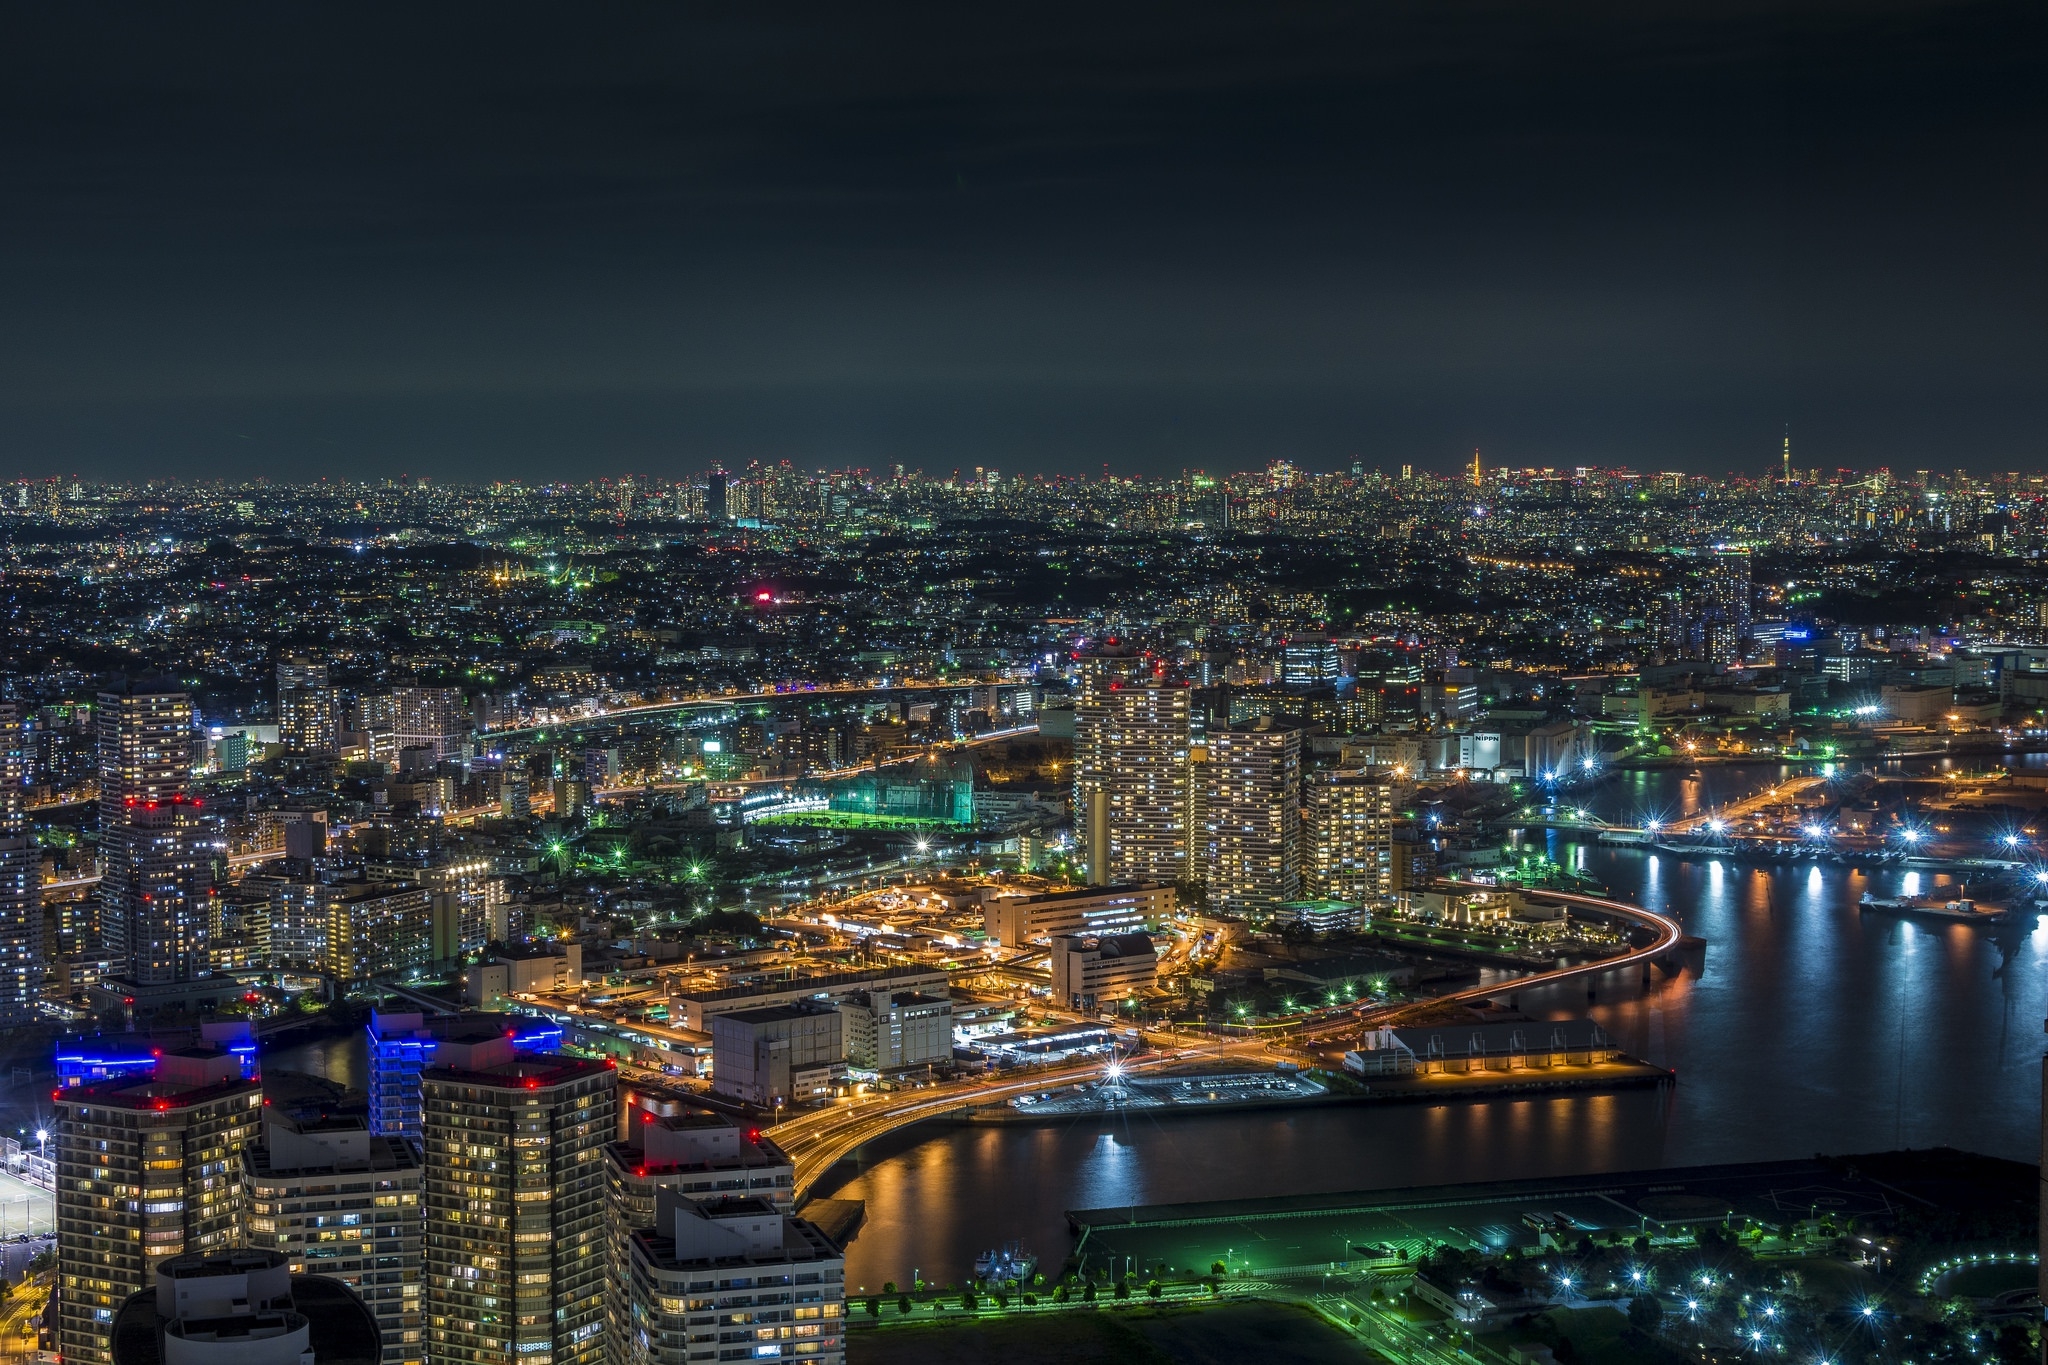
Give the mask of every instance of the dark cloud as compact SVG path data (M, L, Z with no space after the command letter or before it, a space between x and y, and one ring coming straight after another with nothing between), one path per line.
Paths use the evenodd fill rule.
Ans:
M1310 464L1452 465L1476 443L1504 461L1761 468L1787 421L1813 463L1998 468L2037 465L2048 330L2042 254L2048 10L2015 5L1466 5L1419 1L1365 6L529 7L17 7L0 64L0 470L99 474L684 472L718 459L1057 470L1239 467L1284 454Z

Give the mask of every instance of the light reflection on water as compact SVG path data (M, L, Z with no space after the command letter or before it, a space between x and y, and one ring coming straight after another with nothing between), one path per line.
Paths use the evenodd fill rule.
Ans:
M1949 886L1949 878L1882 865L1757 867L1565 841L1550 833L1549 855L1654 908L1674 913L1709 947L1677 977L1620 973L1595 981L1519 993L1519 1008L1539 1018L1591 1014L1630 1051L1679 1072L1671 1090L1430 1107L1340 1108L1159 1121L1115 1119L1016 1129L927 1128L864 1149L837 1194L868 1200L869 1223L849 1252L850 1283L902 1279L912 1264L957 1280L982 1248L1017 1239L1055 1265L1071 1244L1062 1213L1077 1208L1375 1188L1948 1144L2024 1161L2038 1156L2040 1030L2048 1008L2048 931L2030 911L2000 929L1910 921L1858 909L1862 894L1926 894ZM1711 781L1670 774L1627 774L1603 793L1603 814L1632 806L1684 813L1745 794L1724 770L1709 770ZM1777 780L1771 770L1751 770L1753 786Z
M1675 914L1709 947L1677 977L1620 973L1594 982L1518 993L1520 1009L1539 1018L1592 1015L1629 1051L1680 1073L1673 1089L1445 1106L1354 1107L1154 1121L1123 1118L1015 1128L925 1126L860 1151L837 1194L867 1200L869 1221L849 1252L849 1283L965 1278L978 1251L1019 1240L1054 1270L1070 1245L1064 1210L1457 1182L1947 1144L2029 1162L2038 1156L2040 1028L2048 1009L2048 927L2030 912L1997 929L1912 921L1858 910L1862 894L1928 894L1949 884L1948 878L1881 865L1760 868L1568 841L1549 833L1548 854L1652 908ZM1773 769L1706 770L1700 780L1674 773L1622 775L1587 803L1610 819L1690 813L1779 779ZM267 1062L363 1084L361 1035L265 1052Z

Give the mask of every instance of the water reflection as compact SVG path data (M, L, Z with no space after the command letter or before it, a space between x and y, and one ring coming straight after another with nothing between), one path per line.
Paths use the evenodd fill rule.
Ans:
M1065 1208L1290 1194L1947 1144L2025 1161L2038 1154L2040 1021L2048 1012L2048 930L2031 911L1998 928L1907 921L1859 909L1861 895L1928 894L1951 885L1948 877L1880 865L1753 866L1551 839L1551 855L1647 905L1675 914L1709 946L1680 976L1619 974L1599 979L1591 1002L1581 984L1518 993L1519 1007L1537 1017L1593 1016L1631 1051L1680 1073L1671 1090L1441 1107L1354 1108L1199 1119L984 1131L937 1127L863 1152L841 1193L870 1200L870 1225L850 1251L850 1279L877 1284L915 1263L963 1268L986 1245L1017 1238L1053 1261L1068 1248ZM1743 780L1713 769L1699 777L1628 773L1605 792L1607 806L1688 810L1736 798L1783 775L1767 768Z

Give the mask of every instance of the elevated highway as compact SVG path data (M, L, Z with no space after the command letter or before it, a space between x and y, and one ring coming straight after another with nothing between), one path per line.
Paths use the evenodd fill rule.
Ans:
M493 740L568 731L627 720L640 719L704 706L735 705L810 697L851 696L903 691L944 691L991 685L977 680L960 681L908 681L891 684L869 683L789 684L747 693L710 693L620 707L598 714L574 717L550 724L494 729L479 733L479 738Z

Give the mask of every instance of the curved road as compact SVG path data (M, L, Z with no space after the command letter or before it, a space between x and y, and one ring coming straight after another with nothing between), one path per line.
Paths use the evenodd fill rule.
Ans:
M1017 1076L984 1078L923 1090L858 1098L806 1113L771 1129L772 1137L794 1162L796 1198L804 1199L810 1185L856 1148L901 1127L965 1107L995 1103L1100 1073L1103 1063L1091 1058ZM1477 1000L1532 986L1547 985L1646 963L1678 946L1684 931L1673 918L1626 902L1571 893L1544 892L1545 897L1601 911L1654 929L1655 941L1616 956L1514 978L1398 1006L1361 1012L1354 1007L1321 1012L1253 1036L1208 1040L1189 1046L1177 1035L1161 1034L1168 1042L1164 1050L1124 1062L1128 1071L1149 1071L1200 1061L1267 1060L1274 1044L1357 1028L1361 1023L1375 1026L1393 1023L1405 1013L1436 1005ZM1474 884L1452 883L1462 889L1483 889Z

